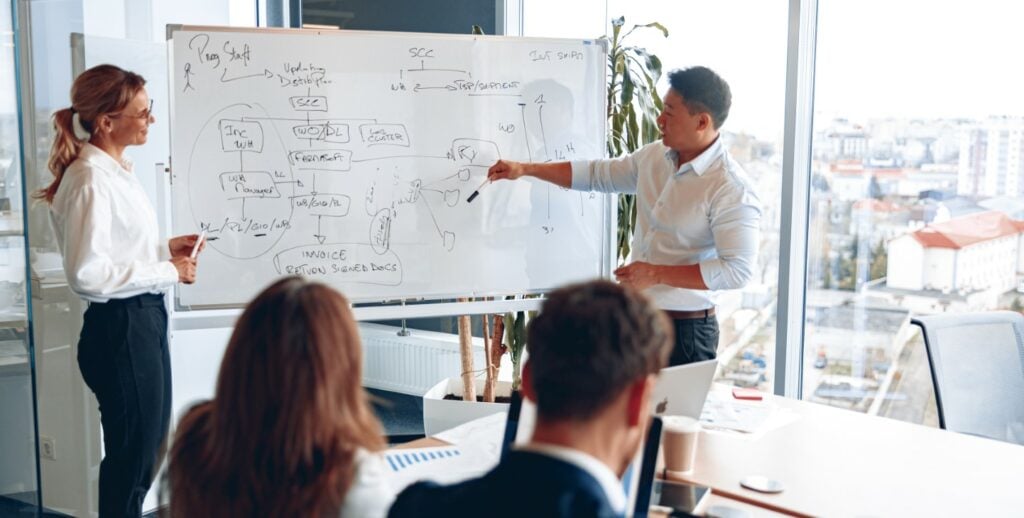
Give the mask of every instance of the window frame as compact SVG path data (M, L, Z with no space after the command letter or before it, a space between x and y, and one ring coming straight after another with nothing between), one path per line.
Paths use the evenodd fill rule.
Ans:
M809 228L814 99L814 86L818 0L789 0L789 24L788 29L785 116L784 126L781 207L786 208L781 214L779 270L773 392L779 395L801 400L802 390L808 250L808 232Z

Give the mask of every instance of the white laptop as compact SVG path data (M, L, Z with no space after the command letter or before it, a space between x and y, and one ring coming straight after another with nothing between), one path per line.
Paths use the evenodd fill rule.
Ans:
M661 370L659 379L652 396L652 415L681 415L699 419L718 364L717 360L713 359L679 366L668 367Z

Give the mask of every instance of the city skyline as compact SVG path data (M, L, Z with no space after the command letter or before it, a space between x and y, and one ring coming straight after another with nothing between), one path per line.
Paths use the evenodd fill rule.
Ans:
M990 116L1024 116L1024 67L1015 66L1004 57L1009 49L1024 48L1024 32L1017 27L1024 16L1024 4L994 0L979 0L967 8L925 0L867 0L848 2L822 0L818 8L815 102L816 122L841 117L859 120L883 117L920 118L986 118ZM609 0L603 4L589 0L567 0L556 7L565 16L530 17L531 6L540 5L534 0L524 2L526 35L592 38L607 30L608 18L626 15L627 26L655 21L665 24L671 35L666 40L656 31L639 31L631 43L646 47L658 55L667 69L700 64L710 66L730 82L735 100L725 130L752 134L767 141L781 137L784 118L788 1L724 0L713 2L676 2L669 4L652 0ZM556 8L543 4L546 14Z

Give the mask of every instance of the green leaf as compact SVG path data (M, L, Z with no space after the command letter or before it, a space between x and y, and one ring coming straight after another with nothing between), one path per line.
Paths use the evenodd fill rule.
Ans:
M653 54L649 54L651 65L650 69L655 80L660 79L663 69L661 60L657 56Z
M664 27L661 23L657 22L652 22L647 24L634 26L634 29L642 27L645 28L655 28L661 31L664 37L668 38L669 32L666 27Z
M634 55L633 59L636 60L636 66L644 71L645 76L654 78L656 80L660 78L662 71L662 64L660 60L657 56L650 53L645 49L639 48L632 48L631 50Z
M626 24L626 16L618 16L618 18L611 18L611 42L613 47L618 47L618 35L623 29L623 25Z
M628 139L627 141L631 149L639 149L640 145L639 136L639 128L635 111L631 109L628 114L627 120L628 130Z
M633 102L634 83L628 67L623 70L622 86L622 90L620 98L621 105L628 105Z
M658 132L656 124L651 122L648 118L645 117L641 126L641 130L642 138L643 142L647 143L652 142L657 138Z
M515 316L512 312L507 312L504 319L505 325L505 342L510 351L512 350L515 337L515 332L514 328Z

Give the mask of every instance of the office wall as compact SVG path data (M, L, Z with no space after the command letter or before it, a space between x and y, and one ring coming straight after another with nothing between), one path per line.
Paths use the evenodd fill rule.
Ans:
M471 32L472 25L480 25L486 34L503 34L503 29L496 26L498 9L504 4L504 0L421 0L412 2L407 0L302 0L302 20L304 24L314 24L336 26L347 29L465 34Z

